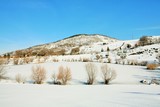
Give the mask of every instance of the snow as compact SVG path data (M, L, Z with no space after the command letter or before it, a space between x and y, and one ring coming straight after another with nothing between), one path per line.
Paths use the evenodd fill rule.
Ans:
M156 51L160 51L160 43L144 46L134 47L138 40L132 40L120 41L108 38L102 37L104 36L94 35L91 39L90 37L81 35L74 38L64 40L51 44L46 45L47 48L51 48L62 45L66 43L70 43L74 42L77 46L83 44L80 48L80 55L51 56L43 57L33 57L34 61L29 64L17 65L13 65L11 60L6 66L7 76L11 79L7 80L0 80L0 106L3 107L41 107L47 106L60 107L107 107L105 106L114 107L160 107L160 85L156 85L152 84L151 85L147 85L140 83L141 80L150 81L153 79L160 79L160 67L155 70L147 70L145 66L122 65L118 64L113 64L115 59L119 59L121 57L116 54L120 51L125 51L127 44L130 44L132 48L126 50L126 57L125 61L130 60L135 60L139 62L143 61L147 61L152 63L157 61L156 57L157 53ZM58 72L58 69L61 65L65 67L69 67L71 69L72 79L67 85L58 85L50 84L54 81L51 79L51 75ZM116 71L117 77L107 85L101 84L103 83L102 76L100 69L103 63L97 63L101 60L108 62L107 61L106 55L109 55L108 58L111 58L111 62L108 66ZM80 62L84 58L94 61L97 68L97 75L96 82L92 85L85 85L87 78L85 67L86 62ZM46 69L47 73L47 78L42 85L33 84L33 81L31 80L32 66L40 65ZM15 81L15 75L20 74L27 79L26 80L25 84L20 83L20 84ZM99 60L96 59L96 55L102 55L103 58ZM71 47L65 48L69 50L73 47ZM106 52L108 46L110 51ZM136 54L143 51L143 54ZM92 42L88 46L88 41ZM59 61L54 63L53 60ZM152 38L160 38L155 36ZM103 48L104 52L100 52ZM78 38L75 42L75 38ZM106 44L102 43L106 41Z
M110 85L103 85L100 71L100 67L103 63L94 63L98 69L98 73L97 82L93 85L85 85L87 78L85 68L86 63L82 62L56 62L52 63L31 64L21 65L7 65L7 76L11 77L11 80L5 81L0 81L0 105L3 107L29 107L27 106L34 107L54 106L57 107L89 107L107 107L105 106L114 107L116 106L121 107L138 107L142 106L147 107L159 107L160 97L160 85L145 85L140 83L139 81L145 79L159 78L160 72L157 70L153 71L155 72L146 70L146 67L142 66L119 65L117 64L108 64L109 67L114 69L117 73L117 77L115 80L111 81ZM58 71L58 67L62 65L63 67L67 66L71 68L72 76L72 80L65 86L49 84L52 80L50 78L52 73ZM40 85L34 84L33 85L30 78L32 66L36 66L39 65L44 66L47 71L47 79L44 84ZM14 78L17 73L27 77L27 82L24 84L19 84L14 81Z
M86 73L85 66L86 63L82 62L55 62L49 63L50 62L46 63L35 64L17 65L8 65L8 67L6 67L7 72L7 76L9 76L13 81L14 79L16 74L21 74L21 75L26 77L27 81L31 81L30 76L32 71L32 67L35 66L40 65L44 67L46 69L47 73L47 78L46 82L51 81L51 78L50 78L53 73L57 73L58 71L58 69L61 65L65 67L67 66L68 67L71 69L72 77L73 77L71 82L70 83L70 84L83 85L83 83L87 81L87 77ZM117 74L117 78L111 82L113 85L120 84L140 84L139 81L143 79L151 79L156 77L157 75L157 73L155 72L153 72L147 71L145 66L136 66L124 65L112 64L108 64L109 67L114 69L115 70ZM97 65L98 71L97 69L98 74L97 79L97 83L94 84L97 84L101 82L102 82L102 76L100 70L100 66L101 68L102 63L95 63L96 67ZM158 70L156 71L158 72Z
M49 106L58 107L107 107L105 106L114 107L159 107L160 97L160 90L159 92L160 87L158 86L152 86L132 85L111 85L107 86L103 85L95 85L91 86L81 85L76 86L74 85L61 86L53 85L30 85L26 84L22 85L16 84L1 84L0 87L0 103L1 107L51 107Z

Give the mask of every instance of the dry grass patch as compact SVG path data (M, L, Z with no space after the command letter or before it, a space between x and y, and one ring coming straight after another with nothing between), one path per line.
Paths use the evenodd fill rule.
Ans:
M155 70L157 68L157 64L148 64L147 67L148 70Z

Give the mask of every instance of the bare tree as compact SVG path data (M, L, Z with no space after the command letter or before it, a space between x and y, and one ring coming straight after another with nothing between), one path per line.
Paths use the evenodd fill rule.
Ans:
M116 74L115 70L114 70L110 68L109 68L107 64L105 64L101 66L102 77L104 81L105 84L109 84L110 81L116 78L117 75Z
M35 66L37 67L32 67L32 75L31 76L34 81L34 83L38 84L42 84L43 82L46 78L46 72L45 68L40 66Z
M65 68L62 66L59 67L59 71L57 77L57 78L61 83L62 85L66 85L68 81L72 79L71 71L70 68L67 67Z
M97 67L92 63L87 63L85 66L88 78L87 83L87 84L91 85L95 82L97 74Z

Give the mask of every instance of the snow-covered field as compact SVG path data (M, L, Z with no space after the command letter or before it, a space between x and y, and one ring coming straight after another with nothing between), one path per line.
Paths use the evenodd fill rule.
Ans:
M159 86L139 85L108 85L110 86L102 85L94 85L90 86L82 85L69 85L65 86L47 85L33 85L25 84L27 85L20 84L22 85L16 84L1 84L0 87L0 103L1 107L108 107L159 107L160 105L160 88Z
M30 77L31 77L32 66L36 66L37 64L15 65L7 65L6 70L7 70L7 74L12 80L4 80L0 81L0 106L3 107L44 107L48 107L52 106L57 107L107 107L105 106L114 107L160 107L160 85L145 85L140 83L139 81L144 79L149 80L153 78L159 78L160 74L159 70L150 71L152 70L146 70L146 66L132 66L128 65L108 64L109 67L114 69L117 73L117 77L115 80L111 81L110 85L102 85L102 76L100 70L101 63L95 63L98 69L97 82L93 85L87 85L83 84L87 81L87 77L85 69L85 64L87 63L81 62L56 62L52 63L46 63L38 64L45 67L47 74L47 78L44 84L40 85L32 84ZM72 78L68 85L56 85L48 84L52 82L51 76L54 72L58 72L58 67L62 65L63 67L67 66L71 68ZM19 84L14 80L16 73L26 77L26 84Z

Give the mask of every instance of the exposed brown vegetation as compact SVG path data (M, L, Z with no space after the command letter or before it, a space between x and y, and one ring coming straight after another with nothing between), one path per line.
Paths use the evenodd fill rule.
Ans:
M83 62L91 62L89 58L83 58L83 60L82 58Z
M85 66L87 74L88 79L87 80L87 84L90 85L91 85L95 82L97 74L97 67L92 63L87 63Z
M21 83L25 83L26 80L24 76L23 78L22 75L18 73L19 74L15 75L15 78L16 82Z
M80 47L75 47L77 48L73 48L71 51L71 55L75 55L79 54L80 49L78 48Z
M46 78L46 72L45 68L40 66L35 66L37 67L32 67L32 73L31 77L34 82L34 83L38 84L42 84Z
M107 64L105 64L101 66L102 77L104 81L105 84L109 84L110 81L116 78L117 74L116 74L115 70L112 69L107 66Z
M139 41L139 45L142 46L149 45L153 44L153 41L151 40L152 39L146 36L142 36Z
M160 53L158 53L156 57L158 60L160 64Z
M72 79L72 77L70 68L66 67L65 69L62 65L61 67L60 65L59 70L57 77L57 81L58 79L60 81L62 85L66 85L68 81Z
M6 63L6 59L4 58L0 58L0 65L2 65Z
M53 79L53 84L59 84L60 85L62 83L58 82L58 81L56 73L53 73L51 76L52 81Z
M20 58L13 58L13 63L14 65L18 65L19 59Z
M111 63L111 58L108 58L108 63Z
M1 64L0 65L0 80L3 79L7 79L9 77L6 77L6 73L7 73L5 70L5 66Z
M157 64L148 64L147 67L148 70L155 70L157 68Z

